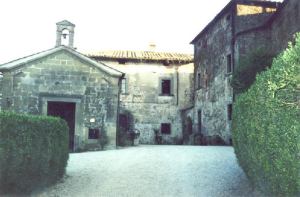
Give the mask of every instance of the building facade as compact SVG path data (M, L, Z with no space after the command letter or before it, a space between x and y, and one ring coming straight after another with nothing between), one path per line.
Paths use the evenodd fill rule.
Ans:
M95 61L79 53L73 49L73 31L75 26L71 23L67 21L63 21L57 24L57 42L55 48L26 57L4 64L0 65L0 71L3 74L1 86L2 97L1 108L4 110L9 110L18 113L59 116L67 121L69 128L69 146L71 151L83 150L100 147L99 140L105 133L108 137L109 141L107 148L116 148L117 121L119 104L119 96L120 84L123 73L109 67L101 63ZM61 45L63 39L66 39L66 46Z
M128 131L137 130L140 132L139 140L141 144L182 144L182 122L180 109L184 108L192 103L193 64L192 63L193 59L192 55L159 52L148 50L150 51L111 51L97 52L88 54L89 57L101 62L111 67L119 70L125 74L122 84L120 102L120 127Z
M234 100L234 96L230 81L235 67L237 67L241 58L246 57L257 49L261 49L275 55L282 51L293 38L293 35L300 30L298 21L300 12L299 7L299 2L296 0L286 0L282 3L267 1L243 0L231 0L222 10L193 40L195 59L194 82L195 95L194 100L194 107L183 111L184 116L191 119L193 127L193 133L200 135L201 137L200 143L207 144L213 144L218 143L231 144L231 124L232 104ZM214 140L216 136L221 140Z

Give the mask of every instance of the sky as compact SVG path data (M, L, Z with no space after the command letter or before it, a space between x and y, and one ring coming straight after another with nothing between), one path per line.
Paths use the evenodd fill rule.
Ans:
M56 23L63 20L68 20L77 26L75 28L74 45L79 52L110 50L147 50L150 43L156 43L156 51L163 51L189 53L193 54L193 48L190 42L215 16L230 0L117 0L13 0L2 0L0 3L0 64L38 52L55 47L56 33Z

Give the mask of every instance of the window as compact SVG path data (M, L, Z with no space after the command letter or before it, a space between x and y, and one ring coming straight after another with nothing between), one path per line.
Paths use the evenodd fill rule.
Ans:
M232 119L232 104L228 104L227 107L227 112L228 120L231 121Z
M161 126L161 134L171 134L171 124L167 123L162 123Z
M227 54L227 73L231 73L232 71L232 58L230 53L228 56Z
M198 110L198 130L200 134L202 131L202 111L200 110Z
M226 17L226 19L229 23L231 19L231 15L229 13Z
M98 129L93 129L89 128L89 133L88 138L91 139L99 139L100 130Z
M161 94L164 95L171 95L171 80L169 79L163 79L161 82Z
M200 71L197 75L197 85L198 89L201 89L201 75Z
M126 94L127 92L127 78L123 78L121 81L121 92L122 94Z

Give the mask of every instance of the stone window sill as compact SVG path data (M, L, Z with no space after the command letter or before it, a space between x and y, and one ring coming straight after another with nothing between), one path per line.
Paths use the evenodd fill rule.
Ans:
M159 94L159 96L164 97L174 97L174 95L172 94L168 95L170 94Z

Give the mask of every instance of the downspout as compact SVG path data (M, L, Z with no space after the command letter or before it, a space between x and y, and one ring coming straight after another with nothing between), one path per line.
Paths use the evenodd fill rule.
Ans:
M123 72L121 77L119 77L118 86L119 91L118 92L118 96L117 111L117 118L116 122L117 120L116 127L117 127L116 130L117 128L116 135L116 148L118 147L119 141L119 121L120 105L120 101L121 85L122 80L125 76L125 72L124 74Z
M175 70L176 74L175 72L176 78L176 87L177 85L176 90L176 104L178 107L179 103L179 77L178 68L176 65Z
M232 72L234 72L235 66L235 38L236 40L235 31L235 22L237 10L237 6L235 5L237 5L235 2L233 11L231 11L232 18L231 22L232 32L232 39L231 43L232 53Z

